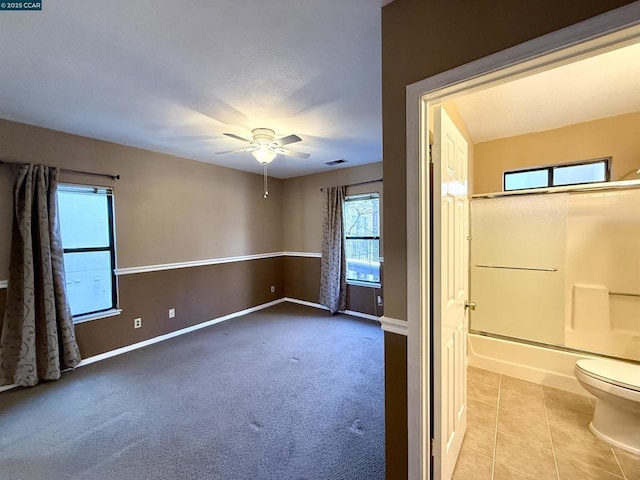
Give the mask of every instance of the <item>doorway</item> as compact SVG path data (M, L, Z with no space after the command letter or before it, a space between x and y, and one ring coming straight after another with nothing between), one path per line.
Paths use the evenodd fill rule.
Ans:
M408 295L408 328L409 470L411 479L429 479L436 470L431 460L438 463L443 439L433 433L434 419L444 414L442 408L434 409L434 398L442 398L443 382L452 380L434 378L429 372L442 370L441 359L434 357L434 328L443 324L435 304L442 300L434 295L434 285L441 280L436 276L431 282L430 273L434 267L429 257L433 251L433 263L440 261L443 253L431 240L434 233L441 231L442 225L430 222L429 212L433 208L435 213L440 207L439 203L430 201L429 134L430 127L429 108L468 92L472 92L513 79L527 76L625 45L637 42L640 37L640 7L633 4L628 10L605 18L596 18L535 40L412 85L407 88L407 118L408 122L407 145L407 215L408 243L407 247Z

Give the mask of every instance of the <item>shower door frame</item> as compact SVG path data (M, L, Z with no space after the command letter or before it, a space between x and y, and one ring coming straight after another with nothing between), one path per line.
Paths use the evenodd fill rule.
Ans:
M431 460L433 444L431 415L440 415L432 410L432 378L430 372L433 368L439 368L438 359L431 360L432 325L441 320L432 316L433 301L429 273L432 267L430 261L432 225L429 216L431 201L428 134L429 130L429 106L466 93L517 78L523 77L584 58L640 40L640 1L628 5L590 19L407 86L406 94L407 148L406 170L407 220L407 322L408 326L407 379L408 419L408 480L424 480L432 478Z

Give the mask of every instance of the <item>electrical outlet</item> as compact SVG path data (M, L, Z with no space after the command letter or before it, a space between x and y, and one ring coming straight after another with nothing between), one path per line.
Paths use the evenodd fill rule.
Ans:
M270 288L270 292L273 293L275 293L275 286L272 285Z
M175 316L175 310L176 309L173 308L169 309L168 314L169 318L174 318Z
M377 305L379 306L383 306L383 301L381 296L379 294L377 297Z
M135 319L134 320L134 329L141 328L142 324L142 320L141 318L137 318Z

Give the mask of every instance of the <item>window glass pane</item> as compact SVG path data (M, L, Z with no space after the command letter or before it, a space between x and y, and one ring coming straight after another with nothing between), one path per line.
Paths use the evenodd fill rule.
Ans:
M380 227L379 222L379 197L375 196L365 196L367 197L346 199L344 207L345 247L347 262L347 279L368 282L380 283L379 240ZM357 238L359 237L371 237L369 238Z
M606 161L596 163L558 167L553 170L553 185L556 186L577 184L584 183L602 182L606 180Z
M380 283L379 243L378 239L372 240L348 239L345 240L345 248L347 260L347 280L354 280Z
M349 200L345 201L344 215L345 237L354 236L379 236L379 198L376 197L372 198L366 198Z
M111 255L109 251L96 252L64 253L64 260L67 294L72 314L75 316L98 311L113 308L112 287Z
M548 181L548 169L517 172L507 172L504 176L505 183L504 188L505 191L545 187L549 186Z
M58 191L58 198L61 234L64 248L69 249L74 248L109 247L108 199L106 194L84 193L65 191Z

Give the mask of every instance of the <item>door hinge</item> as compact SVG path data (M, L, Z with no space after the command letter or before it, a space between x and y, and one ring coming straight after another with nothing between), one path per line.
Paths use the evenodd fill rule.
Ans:
M436 450L439 448L439 444L436 440L432 438L430 441L430 446L431 456L434 457L438 457L439 455L439 451Z
M433 164L433 146L431 143L429 146L429 163Z

